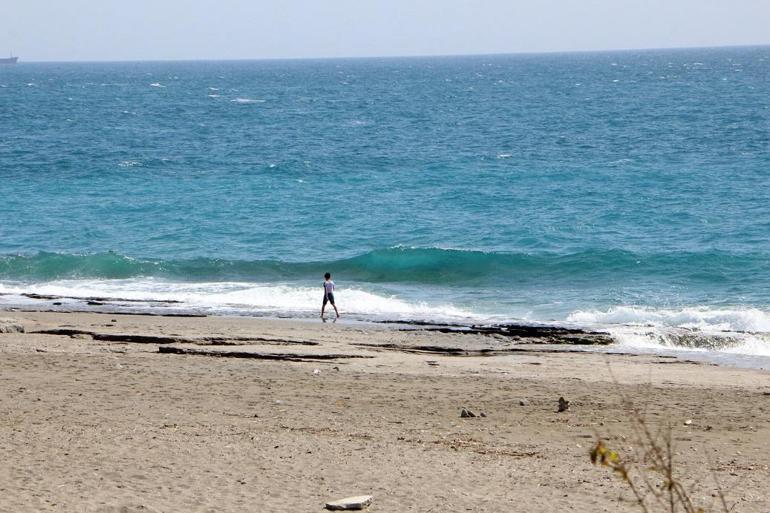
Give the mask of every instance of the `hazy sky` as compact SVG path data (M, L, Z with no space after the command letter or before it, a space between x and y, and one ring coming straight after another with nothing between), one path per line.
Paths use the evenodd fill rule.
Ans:
M765 44L770 42L770 0L327 0L20 0L0 0L0 56L12 50L24 60L224 59L263 58L369 56L496 53Z

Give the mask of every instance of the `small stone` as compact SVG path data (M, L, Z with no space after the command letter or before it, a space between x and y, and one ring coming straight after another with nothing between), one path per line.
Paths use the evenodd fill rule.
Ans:
M316 375L320 374L321 373L320 369L317 368L313 370L313 374Z
M570 405L570 402L566 400L562 397L560 397L558 401L558 412L563 412L569 409Z
M476 417L475 413L465 408L462 408L460 417L461 416L463 418L467 418Z
M692 420L690 419L688 419L684 421L684 425L688 426L692 424Z
M486 413L484 412L480 412L479 416L482 417L487 417Z
M519 401L519 405L522 406L527 406L529 405L529 401L525 399L520 399Z
M373 497L370 495L365 495L363 496L355 496L333 501L326 503L325 508L329 510L362 510L366 508L371 504Z

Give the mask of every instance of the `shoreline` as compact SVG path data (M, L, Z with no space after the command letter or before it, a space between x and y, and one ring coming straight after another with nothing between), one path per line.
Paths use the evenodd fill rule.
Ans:
M0 475L0 511L158 512L163 511L321 511L326 501L354 495L374 494L371 511L602 511L637 511L633 504L616 500L631 495L609 470L592 466L587 454L597 435L625 452L633 435L620 399L622 393L645 407L652 426L672 425L680 469L687 482L699 483L694 492L699 504L710 504L716 491L711 476L715 472L740 512L764 512L770 509L770 421L770 372L717 366L659 355L606 354L559 345L517 344L498 335L402 329L384 325L354 325L229 317L157 317L85 313L1 312L0 326L21 325L24 332L0 333L0 450L10 471ZM557 412L557 399L562 396L572 403L567 412ZM486 417L460 418L462 407Z
M384 326L396 329L467 333L493 335L527 344L542 343L550 346L561 345L573 347L574 351L594 351L606 354L641 355L656 355L730 367L763 370L770 370L770 355L744 353L705 347L634 345L623 344L609 327L588 328L579 324L554 321L548 322L509 322L489 323L412 319L365 319L343 315L340 325L355 327ZM32 300L55 301L52 306L40 308L16 304L0 306L0 318L4 312L28 313L89 314L170 318L199 318L248 319L305 323L309 325L317 325L320 319L316 316L227 313L205 313L186 306L174 311L173 306L185 304L181 301L149 299L145 300L111 297L90 297L47 295L32 293L18 294ZM163 306L135 309L119 303L138 303ZM72 309L73 303L66 306L56 300L76 300L84 306ZM723 334L758 335L753 332L727 332ZM326 323L335 324L336 320L328 315ZM685 330L683 340L688 337Z

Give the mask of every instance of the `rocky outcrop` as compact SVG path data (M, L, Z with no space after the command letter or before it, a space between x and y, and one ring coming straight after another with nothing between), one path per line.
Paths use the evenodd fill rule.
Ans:
M418 325L421 331L461 334L478 335L494 335L511 339L518 343L555 344L580 345L608 345L614 342L612 338L608 333L583 330L582 329L553 326L525 325L512 324L481 326L474 325L470 326L451 325L433 326ZM418 328L405 328L404 331L412 331Z
M373 356L353 354L341 354L331 353L313 354L291 353L269 353L250 351L209 350L171 346L159 346L158 353L189 355L194 355L215 357L236 358L288 361L295 362L311 362L335 360L340 359L373 358Z
M190 337L137 334L101 333L85 330L66 328L52 328L33 332L41 334L69 336L75 338L86 336L98 341L129 343L162 344L187 344L221 346L228 346L258 344L281 345L301 345L312 346L319 345L319 342L262 337Z

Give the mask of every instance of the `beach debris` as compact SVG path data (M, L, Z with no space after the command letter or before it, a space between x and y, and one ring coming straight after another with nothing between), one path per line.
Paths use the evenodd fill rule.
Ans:
M8 319L0 319L0 333L24 333L25 331L24 326L13 321Z
M433 360L427 360L426 363L427 365L432 366L438 366L439 364L437 361Z
M693 421L691 420L693 419L688 419L686 420L685 420L683 424L686 426L687 426L691 425Z
M321 373L320 369L317 368L313 370L313 374L315 375L319 375Z
M363 495L361 496L355 496L329 502L325 503L325 508L329 510L362 510L367 508L371 504L373 497L370 495Z
M558 401L558 412L563 412L568 410L570 406L570 401L566 400L562 397L560 397Z
M469 418L476 417L476 414L470 410L462 407L461 411L461 415L460 413L461 418Z
M480 412L479 416L482 417L487 417L486 413L484 412Z
M526 399L520 399L519 401L519 405L522 406L527 406L529 405L529 401Z

